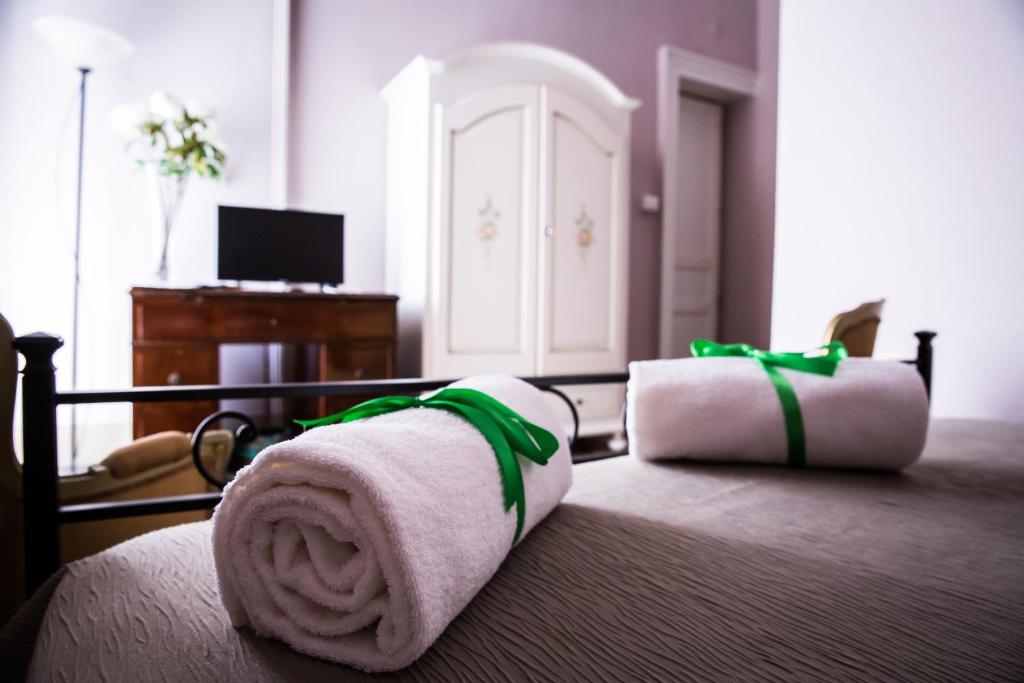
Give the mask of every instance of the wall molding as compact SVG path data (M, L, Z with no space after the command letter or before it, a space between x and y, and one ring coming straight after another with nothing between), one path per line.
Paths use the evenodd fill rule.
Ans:
M758 74L752 69L687 50L666 45L660 48L658 53L659 85L664 85L661 76L668 74L674 76L684 92L704 96L719 102L728 102L755 95Z

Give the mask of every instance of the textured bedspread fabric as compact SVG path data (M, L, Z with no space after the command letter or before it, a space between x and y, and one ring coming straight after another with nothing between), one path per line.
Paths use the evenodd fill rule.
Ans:
M627 457L576 466L573 486L564 503L513 550L498 573L421 659L398 673L373 676L293 652L283 645L231 627L217 595L208 523L190 524L149 534L68 566L45 610L29 672L29 680L406 680L410 681L645 680L1024 680L1024 425L939 421L933 423L924 457L902 474L800 471L776 467L643 462Z

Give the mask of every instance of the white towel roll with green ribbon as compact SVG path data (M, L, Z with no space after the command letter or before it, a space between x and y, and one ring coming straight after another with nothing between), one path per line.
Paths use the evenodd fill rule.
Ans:
M831 371L806 371L785 365L796 358L819 359L823 354L773 354L742 345L713 345L696 349L709 357L632 362L629 367L630 379L627 388L627 429L631 453L644 460L681 459L734 461L827 467L901 470L916 461L924 448L928 421L928 398L922 378L912 366L899 362L845 357L845 353L833 356ZM776 384L788 384L797 405L803 445L794 443L793 420Z
M213 518L213 551L222 601L234 626L248 626L260 634L282 640L297 651L375 672L402 668L421 656L497 570L512 547L557 506L571 484L571 463L566 437L543 392L518 379L502 375L465 379L427 398L388 397L363 404L343 414L318 421L325 424L265 450L229 484ZM508 446L495 447L504 434ZM336 417L346 424L326 424Z

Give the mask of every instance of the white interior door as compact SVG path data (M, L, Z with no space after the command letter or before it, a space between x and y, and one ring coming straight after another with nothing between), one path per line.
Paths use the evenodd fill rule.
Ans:
M537 251L536 207L538 88L534 86L505 86L481 92L445 108L441 114L440 151L442 170L437 204L441 208L435 288L438 316L429 316L439 329L425 329L424 339L434 348L425 350L425 371L435 376L456 377L479 373L494 372L530 375L536 371L536 309Z
M663 253L660 352L662 357L682 357L690 355L689 346L694 338L715 338L717 334L722 145L722 107L717 104L681 95L678 102L679 110L677 144L678 165L677 198L669 225L674 227L663 235Z
M625 149L623 137L604 124L595 114L575 100L555 90L546 87L542 91L542 124L541 147L547 159L541 168L543 238L542 245L540 372L551 374L622 370L625 364L626 244L627 219Z

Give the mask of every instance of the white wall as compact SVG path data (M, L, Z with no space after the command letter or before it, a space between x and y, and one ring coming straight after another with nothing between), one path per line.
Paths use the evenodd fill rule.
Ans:
M217 203L265 205L270 201L270 93L272 9L270 0L178 0L174 2L107 0L3 0L0 4L0 198L0 310L19 334L40 330L70 337L71 309L77 70L58 60L31 28L33 18L53 14L73 16L108 27L131 39L137 50L126 62L90 76L87 105L82 263L82 326L79 373L81 387L123 387L131 384L129 287L152 279L146 189L142 174L132 167L109 123L110 109L123 102L144 101L152 90L161 89L202 100L216 109L228 148L227 179L220 184L192 179L170 245L172 278L181 283L212 282L215 278ZM83 461L95 460L98 452L129 438L130 410L126 405L84 408ZM57 356L59 386L66 389L70 375L70 352L66 346Z
M937 330L933 414L1024 421L1024 362L1017 347L1024 336L1024 308L1019 299L1024 283L1024 4L1018 0L863 0L840 2L783 1L781 14L777 209L772 334L774 348L803 349L816 344L832 314L878 296L888 298L876 356L912 357L915 329Z

